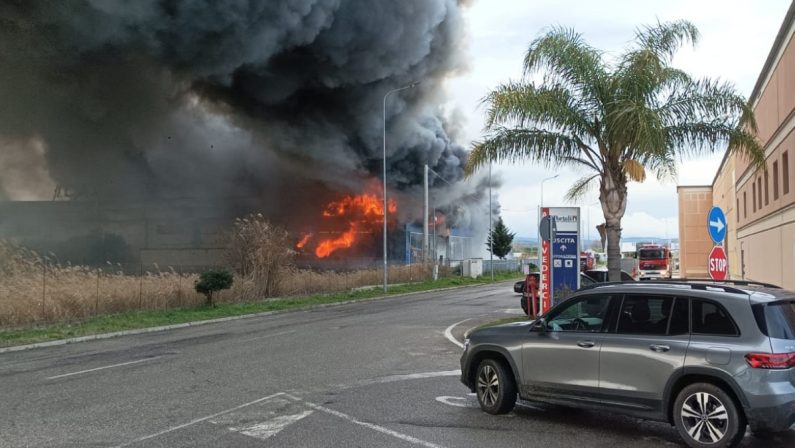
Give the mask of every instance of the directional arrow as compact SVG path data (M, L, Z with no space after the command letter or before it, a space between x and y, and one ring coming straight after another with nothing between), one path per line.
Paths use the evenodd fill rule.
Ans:
M716 228L719 233L722 232L725 226L721 219L719 218L715 221L709 221L709 225Z

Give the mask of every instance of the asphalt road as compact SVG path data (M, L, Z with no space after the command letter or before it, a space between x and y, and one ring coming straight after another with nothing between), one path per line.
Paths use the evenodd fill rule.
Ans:
M506 416L489 416L478 409L474 398L458 380L459 348L444 335L460 339L465 328L490 317L507 317L519 309L508 282L497 285L430 293L311 311L282 314L169 331L18 352L0 354L0 447L224 447L571 447L639 447L682 446L674 429L667 425L607 414L523 404ZM744 447L795 446L795 430L767 441L746 436Z

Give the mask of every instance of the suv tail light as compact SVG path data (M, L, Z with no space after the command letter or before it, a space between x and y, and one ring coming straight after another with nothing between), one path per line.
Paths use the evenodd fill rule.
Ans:
M785 369L795 367L795 353L778 354L762 353L750 353L745 356L746 361L751 368L770 369Z

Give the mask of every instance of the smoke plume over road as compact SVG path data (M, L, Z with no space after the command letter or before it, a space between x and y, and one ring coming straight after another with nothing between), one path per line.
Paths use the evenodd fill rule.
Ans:
M453 189L432 178L440 202L465 205L449 212L464 226L485 218L482 187L477 180L462 181L465 150L451 140L443 111L443 80L462 69L463 29L461 0L135 0L76 0L72 1L2 0L0 10L0 199L47 198L57 184L67 195L113 200L258 197L268 214L315 213L330 194L360 190L365 183L380 175L382 143L382 97L387 91L419 80L419 86L391 96L387 104L388 184L398 196L421 202L422 165L426 163L456 185Z

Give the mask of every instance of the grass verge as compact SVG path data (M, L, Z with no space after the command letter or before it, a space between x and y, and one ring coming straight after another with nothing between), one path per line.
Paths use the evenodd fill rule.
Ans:
M100 316L76 323L64 323L28 328L0 330L0 347L21 345L105 333L169 325L266 312L308 308L313 306L355 300L369 299L386 295L379 287L340 293L272 299L241 303L220 304L212 308L207 306L163 310L139 311ZM457 277L448 277L437 280L391 286L386 296L415 292L429 291L443 288L492 283L491 279L487 277L476 279ZM521 279L521 274L512 273L495 273L495 282L516 279Z

